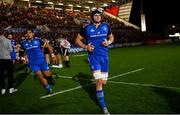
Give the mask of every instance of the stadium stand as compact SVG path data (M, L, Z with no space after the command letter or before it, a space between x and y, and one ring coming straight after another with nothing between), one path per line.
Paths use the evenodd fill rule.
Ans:
M49 39L50 40L54 40L55 37L61 34L64 34L68 39L72 45L73 46L76 35L79 30L79 27L86 23L90 22L89 12L79 12L60 10L51 9L47 9L39 7L35 8L31 7L32 8L22 7L10 4L1 4L0 7L0 16L1 20L0 24L0 28L3 28L7 30L14 33L14 38L18 40L24 37L24 32L26 28L31 27L35 28L35 29L37 36L45 37ZM107 14L103 16L103 21L109 23L113 31L113 33L115 37L115 43L127 43L140 42L143 44L146 42L152 41L156 41L158 39L165 39L165 38L159 35L155 34L151 32L141 32L137 26L130 23L129 22L119 18L120 17L113 18L109 16L107 16Z

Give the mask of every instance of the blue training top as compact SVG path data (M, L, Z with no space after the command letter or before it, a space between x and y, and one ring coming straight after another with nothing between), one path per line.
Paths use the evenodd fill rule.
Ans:
M16 46L16 40L11 40L12 47L13 46ZM11 48L13 48L13 52L15 52L15 48L13 47Z
M89 24L86 26L80 29L80 35L86 39L86 44L93 43L91 44L95 47L94 48L93 52L89 52L89 54L94 53L100 55L102 55L107 56L108 54L108 47L104 46L103 46L102 42L109 37L107 36L109 35L113 32L112 31L109 26L109 25L105 23L101 23L97 29L96 26L92 23L90 24Z
M24 50L25 48L26 53L28 57L29 61L30 64L40 60L40 59L44 59L45 57L42 50L42 45L43 47L45 43L42 39L35 37L31 40L26 39L22 41L21 46Z

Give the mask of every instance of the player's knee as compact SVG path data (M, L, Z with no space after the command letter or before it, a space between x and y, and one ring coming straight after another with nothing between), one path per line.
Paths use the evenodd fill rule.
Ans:
M42 76L42 72L40 71L38 71L34 73L38 76Z
M97 79L96 82L96 86L98 87L102 87L103 83L103 80L101 79Z
M105 80L103 80L102 84L105 85L106 85L107 81Z
M95 79L96 80L103 78L102 77L101 72L99 71L95 71L93 74L93 76Z
M44 75L47 76L52 76L52 72L51 72L48 70L44 72Z
M43 75L41 71L39 71L35 73L38 78L41 79L43 78Z
M104 86L107 82L108 76L108 72L102 72L102 76L103 82L102 82Z

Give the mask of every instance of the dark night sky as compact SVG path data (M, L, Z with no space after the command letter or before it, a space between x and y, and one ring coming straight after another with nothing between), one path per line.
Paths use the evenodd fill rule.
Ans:
M165 29L165 27L169 24L179 24L180 22L180 6L177 2L179 1L177 0L143 0L141 1L143 1L143 11L146 17L146 25L147 31L150 31L164 35ZM133 0L134 4L133 2L132 10L131 14L130 21L131 22L139 26L140 26L140 2L141 0Z

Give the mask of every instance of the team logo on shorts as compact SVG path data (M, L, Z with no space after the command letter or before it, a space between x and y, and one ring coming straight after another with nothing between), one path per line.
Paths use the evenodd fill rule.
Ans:
M92 71L94 68L93 64L91 67Z

